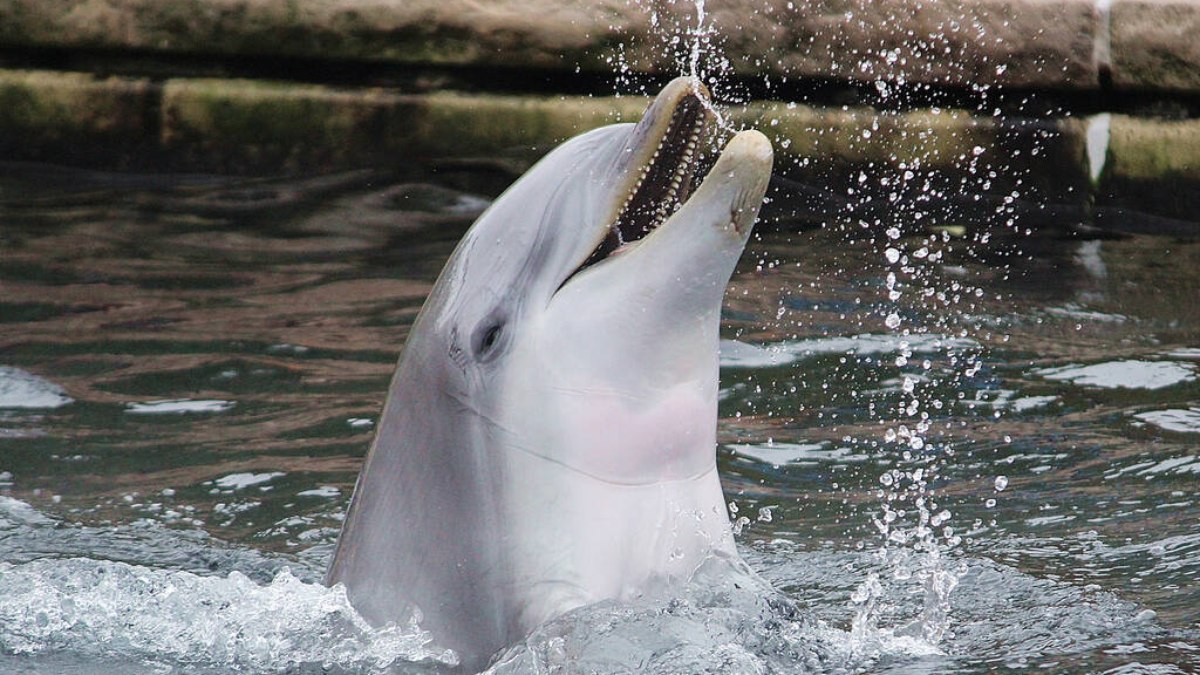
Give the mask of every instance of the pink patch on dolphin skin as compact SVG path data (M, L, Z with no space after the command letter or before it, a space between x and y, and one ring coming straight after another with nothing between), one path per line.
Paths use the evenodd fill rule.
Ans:
M698 387L689 383L675 387L648 404L615 394L603 395L591 391L588 399L559 407L555 412L563 429L574 429L572 455L561 457L568 466L607 481L634 484L690 478L711 469L716 413L716 399L704 396Z

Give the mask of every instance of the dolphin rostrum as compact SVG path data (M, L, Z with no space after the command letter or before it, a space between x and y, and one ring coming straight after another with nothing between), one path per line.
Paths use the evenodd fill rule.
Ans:
M705 87L693 78L676 78L657 96L639 123L608 126L576 137L549 153L484 212L453 252L410 332L340 535L326 582L344 584L354 607L372 623L403 620L419 607L422 626L459 655L463 669L481 670L493 654L564 611L603 599L628 599L677 589L707 557L737 557L715 463L719 315L725 289L761 206L773 162L770 142L757 130L736 133L694 193L690 185L703 126L711 115Z

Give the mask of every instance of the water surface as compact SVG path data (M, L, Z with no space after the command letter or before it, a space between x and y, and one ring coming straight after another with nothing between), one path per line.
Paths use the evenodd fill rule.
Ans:
M1200 657L1200 243L1163 237L1088 237L1066 228L1027 233L1018 226L986 230L913 222L901 212L893 223L831 218L821 227L761 229L730 285L725 311L718 457L745 558L779 592L725 589L715 580L669 605L600 606L571 613L504 655L496 672L531 672L566 658L606 673L639 668L651 672L1196 672ZM434 670L453 659L414 624L372 629L351 611L340 594L318 586L407 329L453 245L495 192L495 182L434 173L416 178L365 172L281 181L194 177L154 178L8 166L0 183L0 669L36 672L219 672Z

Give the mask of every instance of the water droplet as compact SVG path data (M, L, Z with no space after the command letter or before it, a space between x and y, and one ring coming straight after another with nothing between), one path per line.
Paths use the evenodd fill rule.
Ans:
M1006 488L1008 484L1008 480L1006 476L1000 475L995 478L994 485L996 491L1002 491Z

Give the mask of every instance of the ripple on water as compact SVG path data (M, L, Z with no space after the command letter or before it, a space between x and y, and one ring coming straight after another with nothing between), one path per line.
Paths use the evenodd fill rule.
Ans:
M130 414L148 415L163 414L215 413L230 411L235 406L235 402L226 400L206 400L172 399L149 402L135 402L126 404L126 412Z
M1168 361L1123 360L1082 366L1074 365L1034 370L1035 374L1051 380L1067 381L1079 385L1107 388L1152 389L1160 389L1196 380L1196 373L1191 365Z
M782 366L815 356L830 354L847 354L870 355L898 352L927 353L949 350L978 348L980 344L973 340L933 334L898 335L894 334L862 334L852 336L819 338L778 342L760 346L734 340L722 340L720 346L720 365L724 368L764 368Z
M727 446L738 456L745 457L774 466L789 464L815 464L823 462L840 463L864 462L871 459L870 455L855 452L849 447L833 447L828 443L804 443L769 442L754 444L731 444Z
M227 491L239 490L268 483L276 478L287 475L283 472L269 472L257 473L243 472L226 475L210 482L216 489Z
M0 366L0 408L41 409L50 409L62 407L73 402L61 386L21 369L8 366Z
M1200 408L1193 407L1186 409L1172 409L1142 412L1132 416L1140 421L1170 432L1195 434L1200 433Z
M712 558L699 569L681 597L640 599L621 603L606 602L580 608L539 627L527 640L505 651L487 673L491 675L516 675L551 672L647 673L657 675L703 675L789 673L865 672L888 659L904 659L940 653L936 646L917 638L873 630L864 635L829 626L740 564Z

